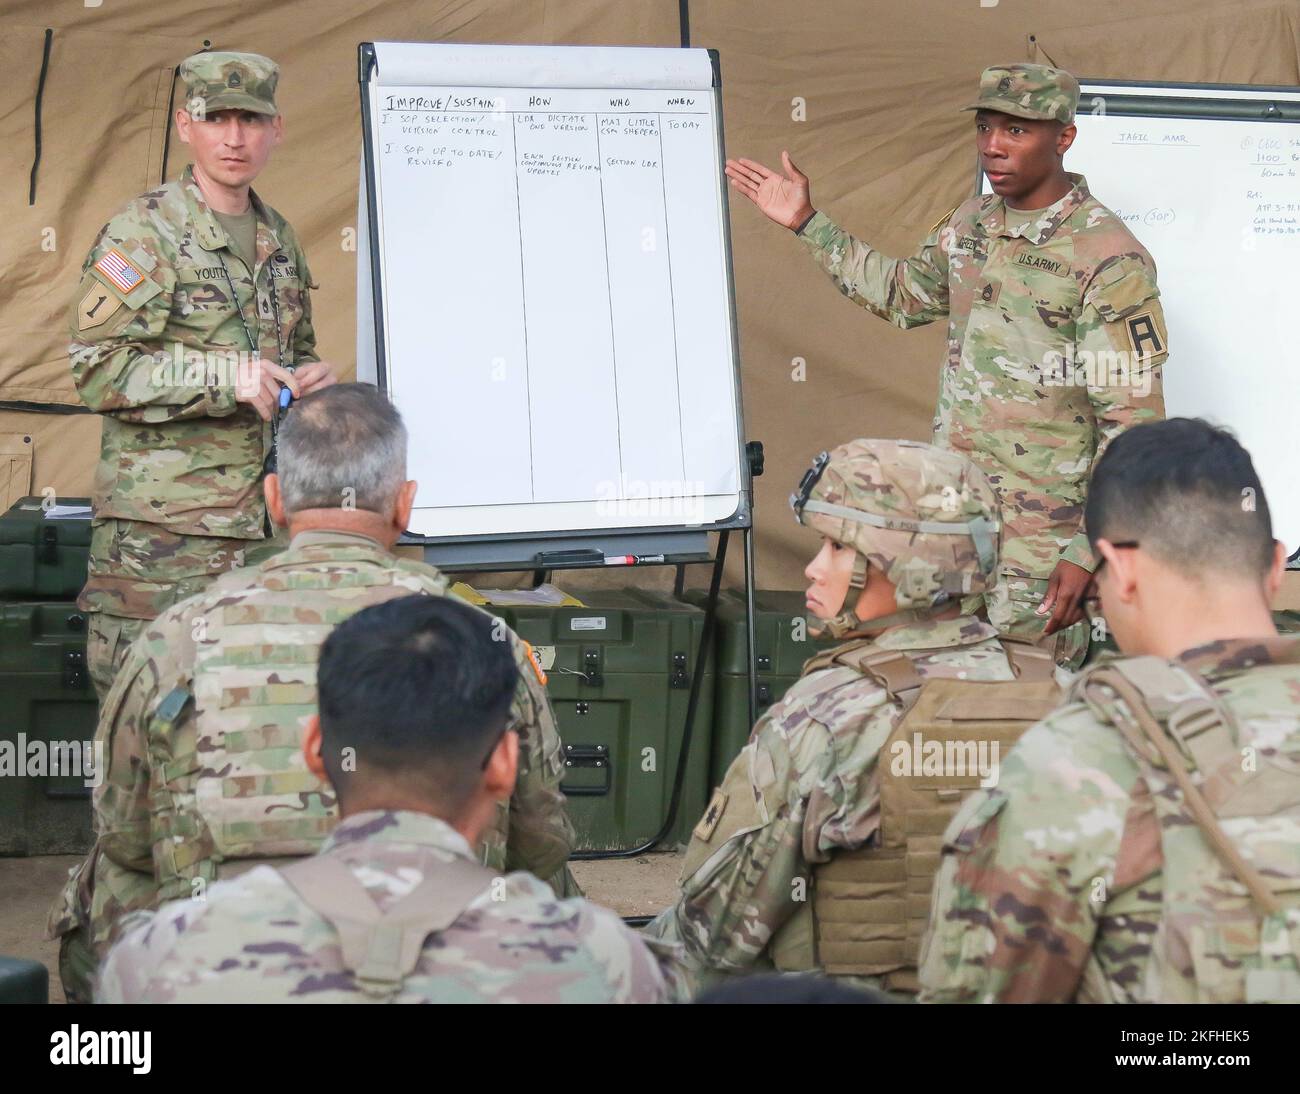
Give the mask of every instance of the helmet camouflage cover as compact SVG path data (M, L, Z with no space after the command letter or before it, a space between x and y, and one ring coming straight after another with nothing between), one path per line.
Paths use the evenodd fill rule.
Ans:
M995 583L999 524L997 495L982 471L960 453L915 441L858 439L821 454L790 499L800 523L857 552L853 586L864 588L866 564L874 564L895 584L897 609L925 612L962 595L987 592Z

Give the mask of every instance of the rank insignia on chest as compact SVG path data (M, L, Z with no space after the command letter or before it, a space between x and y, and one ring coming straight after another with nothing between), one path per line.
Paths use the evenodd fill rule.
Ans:
M106 252L92 267L97 271L112 285L124 294L129 293L144 281L144 274L136 265L115 247Z

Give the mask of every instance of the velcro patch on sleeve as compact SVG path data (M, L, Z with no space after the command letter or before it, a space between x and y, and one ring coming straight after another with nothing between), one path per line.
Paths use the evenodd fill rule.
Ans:
M716 789L704 814L693 830L693 835L704 841L710 840L720 821L725 811L730 796L721 789Z
M117 248L111 248L94 263L93 267L106 281L125 295L129 293L145 280L145 274L137 265Z

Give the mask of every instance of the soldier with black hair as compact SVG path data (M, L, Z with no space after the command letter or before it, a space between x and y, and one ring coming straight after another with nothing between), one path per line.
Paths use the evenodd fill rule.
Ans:
M319 714L309 717L302 747L306 767L336 793L342 820L317 855L278 869L266 865L213 886L203 901L179 900L127 924L102 973L99 998L107 1002L659 1002L668 999L669 985L652 951L612 913L577 898L558 901L549 887L524 871L503 875L480 864L473 850L516 785L520 743L510 715L521 672L490 616L452 598L410 596L367 607L338 626L325 641L320 657Z
M921 967L922 1000L985 1002L1300 1002L1300 639L1277 635L1269 608L1284 566L1284 548L1273 536L1268 505L1249 454L1231 435L1200 420L1176 419L1136 427L1114 440L1094 471L1085 522L1099 561L1087 610L1101 614L1125 656L1098 662L1073 682L1068 702L1026 733L1003 765L998 785L969 798L947 831Z

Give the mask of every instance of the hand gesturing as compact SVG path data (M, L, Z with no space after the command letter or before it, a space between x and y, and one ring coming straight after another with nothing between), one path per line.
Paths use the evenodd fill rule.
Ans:
M798 228L816 212L810 202L809 179L793 163L787 152L782 151L782 162L785 174L778 173L755 161L747 159L727 160L725 171L733 187L748 198L771 220L793 230Z

